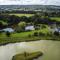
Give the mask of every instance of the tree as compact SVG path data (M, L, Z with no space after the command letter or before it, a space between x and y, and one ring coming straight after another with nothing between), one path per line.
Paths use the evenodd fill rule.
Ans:
M29 22L28 17L27 16L23 16L19 19L21 19L21 21Z
M1 21L0 23L0 29L4 28L3 27L3 23Z
M54 35L59 36L59 32L56 31L55 30Z
M7 31L6 34L7 37L10 37L10 32Z
M20 22L18 25L18 27L16 29L17 32L21 32L25 30L26 22Z
M38 36L38 32L34 32L34 36Z

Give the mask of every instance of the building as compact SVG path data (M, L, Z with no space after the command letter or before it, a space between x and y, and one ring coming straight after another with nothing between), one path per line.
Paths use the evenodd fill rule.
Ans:
M1 30L5 32L10 32L10 33L14 32L14 29L10 28L6 28Z
M32 25L28 26L26 26L25 29L25 31L35 30L34 26Z
M55 30L57 33L58 31L60 35L60 28L55 28Z

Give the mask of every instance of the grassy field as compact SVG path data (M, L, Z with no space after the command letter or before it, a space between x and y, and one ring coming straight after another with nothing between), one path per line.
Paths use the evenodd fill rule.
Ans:
M50 32L49 34L49 29L47 28L42 28L44 29L30 31L18 33L12 33L9 38L8 36L7 38L6 33L0 34L0 46L2 44L13 43L17 42L30 41L43 40L59 40L60 39L59 36L54 36L50 35L49 37ZM34 36L34 34L36 32L38 33L41 32L45 35ZM54 37L55 37L55 38L54 39Z
M34 16L34 14L21 14L17 13L13 13L8 15L15 15L20 17L24 16L31 17L29 16ZM56 21L60 21L60 17L51 17L51 19Z
M0 44L12 43L17 42L30 41L31 41L34 40L32 41L39 40L41 39L39 38L43 39L41 38L43 37L39 37L33 36L34 32L42 32L47 33L49 31L46 29L42 29L44 30L37 30L25 32L17 33L12 33L10 37L7 37L5 33L1 34L0 35ZM30 35L32 36L29 36Z
M60 17L51 17L51 19L56 21L60 21Z
M43 53L39 52L27 53L25 51L25 53L14 55L16 56L13 56L12 60L34 60L32 59L37 58L43 55L41 54Z
M33 14L22 14L15 13L11 14L8 15L15 15L20 17L25 16L29 17L35 15Z

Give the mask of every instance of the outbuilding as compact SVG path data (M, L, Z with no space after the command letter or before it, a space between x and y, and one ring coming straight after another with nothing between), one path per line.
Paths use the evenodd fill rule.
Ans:
M26 26L25 29L25 31L28 31L35 30L34 26L32 25L28 26Z
M6 32L10 32L10 33L14 32L14 29L10 28L6 28L2 30L2 31Z

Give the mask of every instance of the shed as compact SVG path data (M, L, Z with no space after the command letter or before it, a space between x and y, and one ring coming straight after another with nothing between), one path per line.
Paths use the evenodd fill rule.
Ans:
M34 26L30 25L32 26L27 26L25 27L25 31L34 30L35 30Z
M2 30L5 32L7 32L7 31L11 33L14 32L14 29L10 28L6 28Z

